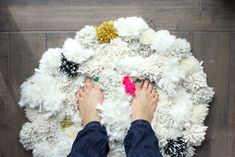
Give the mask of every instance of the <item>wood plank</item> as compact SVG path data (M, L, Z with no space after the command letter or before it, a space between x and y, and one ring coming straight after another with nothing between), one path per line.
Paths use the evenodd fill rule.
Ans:
M8 111L10 111L9 102L9 57L9 35L6 31L6 33L0 33L0 64L1 62L0 71L0 120L1 118L0 125L0 155L1 157L4 156L11 146L11 143L8 141L12 139L8 137L10 136L5 136L5 132L7 132L9 131L11 126L12 126L12 121L9 121ZM9 156L12 156L12 154L13 153L9 152Z
M163 0L165 1L157 0L112 0L114 1L106 0L98 0L84 1L80 0L76 1L66 0L62 1L46 0L41 0L37 1L33 0L28 1L24 0L12 0L8 1L2 1L0 5L0 31L36 30L65 30L69 31L71 30L76 31L88 24L93 25L97 25L106 20L112 20L118 17L135 16L142 16L154 29L163 29L189 31L235 31L235 1L219 1L209 0L205 1L195 0Z
M235 94L235 44L234 46L235 40L235 33L231 33L231 43L230 60L230 75L229 79L230 83L229 90L229 103L228 124L228 157L234 157L235 155L235 96L234 98Z
M19 90L20 86L23 81L34 73L34 68L38 67L38 62L46 48L45 47L45 33L25 32L27 33L21 32L11 32L10 35L10 74L11 78L10 87L11 85L10 92L10 100L11 100L10 104L11 109L6 111L8 114L8 119L11 120L12 124L9 129L11 130L5 134L6 136L11 137L11 141L7 142L11 145L6 152L5 156L22 156L27 157L32 156L30 152L25 151L22 146L19 142L19 132L22 126L27 120L23 111L23 109L18 106L18 103L20 98L20 94ZM13 155L9 155L9 153L13 153Z
M60 47L59 48L63 46L64 42L67 38L74 38L76 34L75 30L74 32L47 32L46 35L46 45L47 49L50 48Z
M6 81L8 77L9 78L8 62L9 56L9 33L7 32L3 32L1 33L0 34L0 61L1 65L0 68L1 76L4 76L4 78Z
M197 148L196 157L222 157L222 156L226 157L227 151L227 147L228 109L228 96L229 74L229 62L230 40L230 34L228 33L216 32L212 33L204 32L195 32L194 35L194 42L195 56L200 60L204 60L204 69L207 74L208 78L208 84L213 87L216 93L215 94L213 101L210 105L209 115L206 120L206 125L209 127L207 132L206 139L203 143L201 147Z

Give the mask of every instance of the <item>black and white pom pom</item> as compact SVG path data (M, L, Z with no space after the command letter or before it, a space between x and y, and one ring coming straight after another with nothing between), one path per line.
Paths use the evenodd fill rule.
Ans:
M175 139L171 139L167 140L167 144L165 145L163 149L165 154L170 156L173 157L186 157L187 152L187 148L188 144L187 143L184 139L183 137L178 137Z
M70 61L62 54L61 63L60 70L66 74L70 77L74 77L77 76L78 72L79 64L74 62Z

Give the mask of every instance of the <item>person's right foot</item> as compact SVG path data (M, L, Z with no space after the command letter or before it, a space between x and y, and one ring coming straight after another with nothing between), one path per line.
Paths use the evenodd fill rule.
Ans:
M153 89L153 87L148 80L145 80L140 83L136 82L136 92L135 90L136 95L137 96L133 97L131 104L132 113L131 117L132 121L134 121L140 119L146 120L151 123L153 116L154 113L156 109L158 100L158 95L155 89Z
M93 81L89 79L90 80L87 80L84 87L78 91L77 95L77 99L79 104L80 117L81 115L83 125L85 125L90 122L93 121L100 121L101 117L100 119L99 111L96 108L97 104L102 103L104 99L103 93L102 92L98 85L93 83Z

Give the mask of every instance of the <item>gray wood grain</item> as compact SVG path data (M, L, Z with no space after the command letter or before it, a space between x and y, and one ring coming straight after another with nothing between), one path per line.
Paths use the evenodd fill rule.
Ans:
M76 34L75 30L74 32L47 32L46 35L46 45L47 49L50 48L54 48L58 47L59 48L63 47L64 41L68 38L74 38Z
M6 148L9 148L11 145L12 144L8 142L9 138L8 136L5 136L5 132L9 131L11 128L11 123L9 123L9 117L7 117L9 111L10 113L9 96L9 66L8 62L9 58L9 34L7 33L0 33L0 64L1 62L0 71L0 138L0 156L4 156L4 154L10 150ZM9 155L13 154L10 152L9 152L10 153Z
M226 156L227 145L228 113L228 97L229 75L229 63L230 41L230 34L226 33L210 32L211 33L203 32L194 33L194 47L195 57L199 59L204 61L204 69L207 74L208 78L208 84L213 87L216 93L210 106L209 115L206 120L206 125L209 127L207 132L206 139L203 143L202 147L198 148L196 156L201 157L217 157Z
M5 111L9 114L5 117L8 118L11 123L10 128L9 126L10 131L6 132L5 136L11 139L7 142L12 147L4 148L9 150L5 152L4 156L8 157L9 156L22 156L26 157L28 156L32 156L30 152L26 152L23 148L19 141L19 132L22 126L27 120L23 111L23 109L18 106L18 102L20 98L20 94L19 89L24 80L30 76L34 73L34 68L38 67L38 62L42 54L45 50L45 33L40 33L28 32L24 33L14 32L10 32L10 47L9 51L10 59L9 57L10 71L10 90L9 98L10 102L9 103L10 109ZM12 153L14 155L9 155Z
M229 89L229 105L228 122L228 145L227 143L228 149L227 147L228 153L228 157L234 157L235 155L235 43L235 33L231 33L231 43L230 60L230 73L229 82L230 84Z
M0 31L34 30L72 30L77 31L87 24L93 25L97 25L106 20L113 20L118 17L135 16L141 16L152 26L156 29L161 29L163 28L171 30L194 31L194 30L201 31L228 31L235 30L235 4L233 1L211 0L163 0L165 1L157 0L111 0L93 0L89 1L75 0L56 1L52 0L37 0L39 1L32 0L28 1L24 0L12 0L8 1L2 1L0 7Z

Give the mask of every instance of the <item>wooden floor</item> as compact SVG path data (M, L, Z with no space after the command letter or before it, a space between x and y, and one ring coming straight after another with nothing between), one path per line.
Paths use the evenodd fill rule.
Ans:
M235 157L235 1L231 0L56 0L1 0L0 3L0 102L0 157L28 157L32 156L30 152L25 151L19 142L19 132L22 126L26 121L23 110L17 106L20 97L19 86L25 79L33 74L34 68L38 67L38 62L42 54L47 48L54 47L61 47L64 40L68 37L73 37L76 31L80 29L86 24L97 25L103 21L127 16L142 16L154 30L163 29L168 29L178 36L183 37L188 39L192 45L194 55L200 60L204 61L205 70L208 75L209 85L215 88L216 93L210 108L210 112L207 118L206 123L209 127L206 138L201 147L197 148L196 157Z

